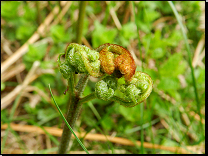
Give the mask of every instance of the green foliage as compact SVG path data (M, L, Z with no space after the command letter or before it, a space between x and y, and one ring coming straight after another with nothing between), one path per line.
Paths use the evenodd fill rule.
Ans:
M139 107L134 107L128 108L121 106L120 105L118 109L119 113L121 113L125 118L125 119L131 122L139 122L141 120L140 116L141 108ZM143 117L144 119L145 120L146 120L148 116L148 112L144 113L147 114Z
M35 31L37 27L37 25L35 22L36 16L37 14L36 9L32 8L31 8L23 3L24 2L10 1L1 2L1 14L4 19L8 24L3 26L5 31L8 35L7 36L9 39L13 41L17 39L20 40L21 44L23 44ZM23 14L19 15L20 6L23 6Z
M136 32L135 34L136 30L136 26L135 23L131 22L124 24L122 27L121 31L119 33L120 38L119 38L121 42L121 44L125 47L127 47L129 45L130 41L131 40L135 39L137 36Z
M95 21L94 24L95 28L93 32L92 33L92 45L95 49L96 48L101 45L105 43L114 43L115 38L118 32L117 29L113 28L114 29L108 29L104 26L102 25L97 21Z
M109 131L113 128L114 122L113 124L112 117L110 116L108 116L102 120L101 124L103 128L104 129Z
M25 65L27 70L29 70L31 67L33 63L34 62L38 60L41 61L44 57L46 52L47 44L41 44L37 46L31 45L29 45L29 49L27 53L23 56L23 61Z
M91 129L90 133L97 133L116 134L116 136L131 139L133 142L138 140L144 142L168 146L178 146L182 147L196 145L203 148L205 130L199 128L200 122L194 118L191 126L185 124L183 117L186 113L190 121L192 118L191 112L198 112L196 103L191 71L188 65L187 52L179 25L168 2L162 1L150 1L133 2L135 7L135 20L132 15L132 6L131 2L110 2L109 6L105 2L89 1L86 7L86 13L84 22L83 35L94 49L105 43L116 43L126 48L135 54L139 61L143 60L144 73L147 73L152 79L154 83L151 95L143 102L144 110L140 105L130 108L124 107L117 102L104 100L109 100L113 91L119 86L119 94L117 90L116 92L119 96L128 100L135 100L135 94L140 94L140 90L134 84L127 85L124 78L117 81L108 81L107 78L102 81L91 77L81 97L89 95L98 88L97 84L104 85L100 94L104 99L95 99L91 101L95 109L101 118L100 120L91 108L88 103L83 104L81 113L75 126L75 131L87 131ZM29 45L27 53L23 55L22 60L26 67L26 71L19 73L23 79L36 59L41 62L40 66L42 74L34 81L30 85L36 87L42 91L49 96L48 84L50 83L56 100L63 113L67 113L67 105L69 100L69 93L63 94L67 88L67 84L61 75L75 70L66 61L65 67L61 74L57 62L58 54L64 53L66 48L67 44L75 42L76 36L77 21L79 2L74 1L66 13L61 20L59 24L51 26L44 31L44 35L40 34L41 36L39 42ZM60 2L43 2L44 6L40 6L40 10L37 9L36 2L1 1L1 15L2 41L3 47L5 42L9 42L9 47L13 53L30 38L37 29L39 25L37 22L39 12L43 22L46 17ZM11 122L8 118L11 113L11 108L5 109L1 111L2 124L12 122L19 123L23 121L35 125L37 124L45 126L62 128L62 120L57 111L45 98L41 97L35 108L32 108L27 97L22 96L21 101L15 113L15 117ZM203 36L205 32L200 30L202 11L200 1L187 2L183 1L173 1L185 27L191 49L192 59L198 43ZM195 73L197 89L199 96L202 113L205 107L205 66L205 59L203 59L201 64L195 67ZM109 143L96 141L83 141L87 148L91 150L99 150L101 153L108 150ZM18 76L1 83L2 97L19 84L19 78ZM137 153L141 153L141 147L112 144L114 148L125 150L128 154ZM98 57L95 52L88 53L86 62L89 61L94 69L98 69ZM110 12L110 7L113 7L123 29L118 30ZM174 153L163 150L144 148L144 153ZM80 59L80 55L78 54L72 58L77 61L79 65L84 64ZM160 121L165 120L169 128L164 127L163 122L153 123L151 122L156 119ZM2 50L2 62L10 56ZM75 151L83 150L76 144L70 148ZM137 72L142 71L142 67L138 65L141 62L137 62ZM45 150L35 150L36 153L49 152ZM46 37L48 43L41 43L41 40ZM54 69L54 74L46 73L50 69ZM13 144L6 144L5 148L13 147ZM35 91L29 92L30 96L38 93ZM146 123L152 126L145 128ZM51 151L57 151L57 149L52 148ZM202 118L205 119L205 114L202 114ZM143 124L143 133L140 131ZM138 28L139 33L137 33L136 24ZM177 102L174 105L172 99ZM77 70L82 70L80 66ZM196 135L196 139L191 137ZM52 147L57 146L52 143ZM179 110L182 106L183 111ZM127 12L130 7L130 13ZM141 56L139 46L141 47ZM141 113L144 115L141 119ZM137 41L139 36L140 42ZM135 127L139 128L135 131ZM26 148L25 151L30 150Z
M9 112L6 110L2 110L1 113L1 121L2 123L6 123L10 122L8 116L9 118Z
M187 63L181 60L183 59L182 57L182 53L176 53L172 55L167 59L169 60L165 61L162 65L161 63L160 72L161 76L166 77L176 77L180 74L183 74L187 66Z
M19 5L23 2L12 1L9 1L5 2L1 2L1 16L7 19L8 20L13 19L17 17L18 17L18 9Z
M68 33L67 34L63 25L53 25L52 27L51 25L50 32L51 36L53 40L55 43L64 42L68 42L70 38L71 35Z
M165 77L167 78L162 77L159 84L158 85L158 89L164 90L165 91L172 90L172 91L176 90L180 88L180 84L179 79L172 77Z
M32 34L33 34L36 29L36 25L35 27L32 23L25 23L25 25L23 25L19 26L16 33L16 37L17 39L25 41L25 39L28 39L31 35ZM26 30L28 31L25 31Z

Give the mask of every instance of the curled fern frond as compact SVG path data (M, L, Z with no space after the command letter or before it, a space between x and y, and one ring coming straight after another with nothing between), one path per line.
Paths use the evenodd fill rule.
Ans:
M100 54L100 58L101 66L105 73L110 74L116 73L115 74L115 76L119 77L123 75L125 79L125 80L130 81L132 77L135 73L136 67L135 63L129 51L124 48L121 46L115 44L111 44L107 43L100 46L96 49L99 53Z
M123 105L127 107L132 107L144 101L150 94L152 92L153 82L151 78L148 74L141 72L137 71L130 82L128 83L118 83L118 87L116 93L115 91L114 101L116 101Z
M134 61L129 51L119 45L106 43L100 46L96 49L92 50L85 46L74 43L70 43L67 47L65 53L65 61L61 63L60 59L63 54L60 54L58 60L60 71L65 79L69 79L72 72L77 73L82 73L96 77L105 77L95 84L95 94L97 98L102 99L106 101L115 101L127 107L132 107L142 102L151 94L152 88L153 83L151 77L145 73L139 72L135 72L136 66Z
M106 77L102 80L96 83L95 92L97 97L106 101L111 100L111 101L115 101L126 107L132 107L144 101L150 94L152 90L153 81L152 80L150 76L144 73L137 71L130 82L125 80L122 76L122 78L117 78L110 76Z

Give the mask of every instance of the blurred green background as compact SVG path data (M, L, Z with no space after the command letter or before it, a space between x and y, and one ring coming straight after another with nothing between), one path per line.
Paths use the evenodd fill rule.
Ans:
M205 2L193 1L181 1L173 2L180 16L180 19L185 27L189 45L191 50L191 56L195 74L197 91L200 103L198 105L195 98L195 92L191 75L191 70L188 61L188 55L183 36L180 27L172 10L168 2L160 1L149 1L134 2L135 17L133 11L132 2L126 1L101 2L89 1L87 4L82 38L83 44L96 48L100 45L106 43L119 44L135 54L135 59L137 66L137 72L142 70L141 63L143 64L144 72L148 73L152 78L154 82L153 90L149 97L143 104L144 108L138 106L131 108L127 108L115 103L96 99L83 105L80 116L75 126L75 131L88 131L130 139L134 142L138 140L155 144L187 148L189 146L198 148L189 151L203 153L205 148L205 125L204 121L205 115L205 54L204 47L205 23L204 14ZM15 87L23 82L27 74L35 61L40 61L39 76L29 85L40 89L49 99L49 101L36 90L30 91L25 91L29 96L22 96L11 121L10 117L15 100L6 108L1 110L1 124L11 123L62 128L63 122L50 97L48 86L50 84L55 98L63 113L66 113L67 107L68 96L63 94L66 89L66 82L62 77L58 69L57 60L59 54L63 53L68 43L75 42L77 23L79 8L79 2L71 2L69 7L64 15L58 24L52 24L46 27L37 42L33 44L29 44L27 53L22 56L14 65L23 64L25 69L19 73L8 79L1 81L1 98L9 94ZM43 23L48 14L56 7L63 9L61 2L51 1L26 2L14 1L3 1L1 5L1 63L5 61L29 39L37 30L40 24ZM61 137L52 137L48 135L41 137L42 141L36 141L39 136L32 136L25 138L26 133L11 131L5 140L5 130L1 130L1 141L6 140L3 153L9 149L21 149L24 154L35 148L34 153L46 153L50 152L49 147L52 149L57 147L57 142ZM110 149L110 153L115 153L116 150L121 150L125 153L173 153L164 150L143 148L139 146L128 146L104 142L82 140L88 150L94 150L98 153L107 153ZM83 95L87 95L94 91L95 82L97 79L91 77L86 88ZM82 149L75 140L69 150L76 151L82 151ZM49 136L50 146L45 142ZM56 13L53 20L58 18ZM9 141L12 138L17 141ZM26 144L30 141L32 145ZM1 79L6 75L2 74Z

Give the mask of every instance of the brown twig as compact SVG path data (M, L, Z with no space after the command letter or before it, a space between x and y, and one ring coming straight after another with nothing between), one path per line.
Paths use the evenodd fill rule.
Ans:
M132 146L136 146L134 145L136 144L129 140L124 138L118 137L105 136L101 134L94 134L88 133L85 137L84 139L87 140L103 141L107 141L107 139L112 142L115 143L123 145ZM164 150L172 152L178 151L178 153L185 154L191 153L185 149L181 147L172 147L155 144L144 142L143 145L145 148L156 149ZM22 125L11 123L10 124L11 128L16 131L25 132L36 133L41 134L45 134L45 132L39 127L34 126L30 125ZM62 134L62 129L61 129L54 127L44 127L45 130L52 135L60 137ZM80 132L82 133L75 132L75 134L79 137L83 137L85 134L85 132ZM3 124L5 125L1 125L1 129L7 129L8 125L9 124ZM140 141L136 141L137 146L141 146L141 142ZM192 152L196 152L198 151L194 151ZM74 137L73 135L72 137Z

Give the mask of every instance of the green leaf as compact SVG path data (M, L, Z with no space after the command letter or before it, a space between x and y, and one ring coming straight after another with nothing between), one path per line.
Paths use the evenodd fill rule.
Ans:
M17 17L18 17L18 13L17 13L19 5L23 2L15 1L6 1L2 2L1 0L1 16L4 17L11 19Z
M160 13L158 11L150 9L146 9L144 19L145 22L153 22L155 20L159 17L160 17Z
M162 64L160 69L159 71L161 75L161 76L166 77L176 77L180 74L183 74L184 73L187 66L187 63L186 62L182 60L182 54L180 53L176 53L171 56L170 56L168 60Z
M157 48L153 50L151 54L151 57L155 59L157 59L162 58L165 54L165 50L164 52L163 48Z
M127 23L123 25L121 30L119 34L120 34L120 38L119 39L121 40L122 46L127 47L129 44L131 39L135 39L137 36L138 35L134 32L138 31L136 30L136 26L135 23L131 22Z
M161 31L160 30L156 30L154 34L150 34L145 36L143 40L143 43L145 48L147 52L147 54L150 54L150 57L156 59L162 58L166 54L167 50L167 44L165 43L166 39L163 39L161 35Z
M29 50L23 57L23 61L25 65L27 70L29 70L31 67L34 61L35 62L37 60L41 61L45 55L47 46L47 44L41 44L37 46L33 45L29 45Z
M119 110L120 114L124 116L126 120L133 122L139 122L141 120L141 116L140 114L141 110L140 106L137 105L137 106L129 108L130 107L124 107L121 105L118 106L118 112ZM147 122L146 121L148 118L149 111L147 110L145 110L145 113L143 117L143 122Z
M102 127L103 125L103 129L107 130L111 130L112 129L114 124L111 116L109 116L105 117L101 122Z
M45 75L41 75L38 79L40 82L41 80L41 83L46 87L50 82L51 86L51 87L55 87L55 85L56 85L54 80L54 76L50 74L43 74Z
M164 39L164 44L168 45L166 46L170 46L177 47L179 43L180 42L181 42L183 38L181 34L182 33L176 30L172 32L168 38Z
M25 110L28 114L33 114L31 115L35 114L35 116L38 112L40 110L36 107L32 108L29 103L24 103L24 106L23 106Z
M128 23L127 23L122 26L121 33L123 37L127 39L136 38L137 34L134 32L137 31L136 26L134 22L130 22Z
M92 33L92 44L94 48L96 48L101 45L105 43L113 43L116 36L118 32L117 29L113 28L114 29L107 29L106 27L102 25L97 21L94 22L95 27L94 31Z
M52 108L49 108L45 109L39 109L38 114L37 112L37 117L40 121L45 120L49 117L47 116L50 116L52 114L56 114L57 112Z
M159 84L158 83L158 88L164 90L164 91L171 90L176 90L180 88L180 82L178 78L170 77L164 77L166 78L162 77Z
M87 85L84 90L83 95L84 96L86 96L90 94L91 92L92 94L92 92L91 88Z
M64 42L68 42L70 37L70 34L66 33L65 30L64 26L62 25L53 25L52 27L51 25L50 32L51 36L53 40L55 43Z
M36 30L36 26L35 25L31 23L26 23L28 24L20 25L18 28L16 34L16 38L20 40L26 41L31 35L32 37L32 35L35 31Z
M27 20L28 21L33 21L34 22L36 20L37 16L37 11L36 7L31 7L28 5L26 5L22 8L24 8L24 13L23 18Z

